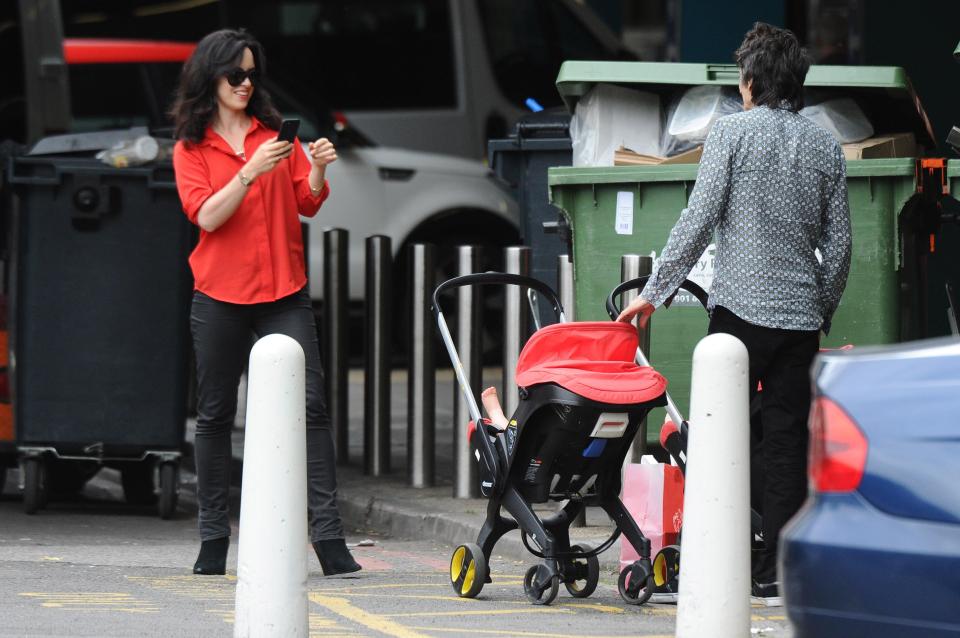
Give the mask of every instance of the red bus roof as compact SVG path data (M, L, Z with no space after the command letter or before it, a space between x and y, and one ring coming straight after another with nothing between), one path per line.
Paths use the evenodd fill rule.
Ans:
M124 63L185 62L196 48L196 43L183 42L121 39L79 38L64 38L63 43L64 56L67 64L101 64Z

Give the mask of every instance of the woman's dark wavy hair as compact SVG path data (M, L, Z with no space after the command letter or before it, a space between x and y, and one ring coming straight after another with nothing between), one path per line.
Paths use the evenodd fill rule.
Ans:
M806 49L802 47L793 32L758 21L746 35L742 43L735 53L735 59L740 69L744 84L752 82L751 88L753 103L758 106L779 107L782 101L788 102L790 110L797 111L803 106L803 84L812 59Z
M245 30L223 29L209 34L201 40L181 71L179 83L170 112L174 125L175 137L191 143L200 143L217 110L217 87L219 79L240 64L245 47L251 50L258 73L262 77L266 71L266 60L261 45ZM280 128L281 117L261 83L257 85L246 108L248 114L256 117L267 126L275 130Z

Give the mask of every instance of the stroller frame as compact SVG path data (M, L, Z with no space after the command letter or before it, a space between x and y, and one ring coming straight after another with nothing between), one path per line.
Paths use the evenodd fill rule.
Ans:
M536 292L549 302L561 323L565 323L564 312L555 292L538 280L517 275L489 272L458 277L439 284L434 293L432 308L475 428L470 435L471 446L476 450L482 494L488 497L487 515L476 542L459 545L451 558L451 585L460 597L475 597L490 579L488 563L495 545L508 532L520 528L525 546L543 562L529 569L524 579L524 591L533 604L548 604L556 598L561 581L574 597L588 597L595 589L600 576L597 555L610 547L622 532L637 550L641 558L622 570L618 583L621 596L628 604L643 604L655 591L649 542L620 499L622 462L649 409L667 404L666 392L653 400L634 404L608 404L590 400L553 383L544 383L521 389L521 400L507 430L502 431L483 418L459 357L438 300L443 292L469 285L515 285ZM538 418L545 422L552 416L544 408L550 404L577 421L564 431L562 417L556 427L556 440L571 448L590 438L582 426L611 412L628 415L626 427L618 438L604 438L603 457L576 459L567 454L573 468L548 468L547 479L533 486L516 478L532 470L512 463L523 456L525 447L534 448L538 443L529 443L519 435ZM569 526L586 505L582 493L593 484L597 502L617 526L611 537L598 548L570 543ZM555 514L541 520L530 504L549 500L566 501ZM532 313L537 314L537 301L529 294ZM512 427L516 427L515 445L509 440ZM546 424L533 431L546 430ZM504 517L503 508L512 518Z
M654 578L657 589L656 593L668 592L677 593L681 548L678 544L663 547L654 559ZM666 412L677 430L677 437L672 446L668 443L663 446L685 476L686 470L686 455L689 432L689 423L682 415L671 397L667 394ZM621 283L610 292L605 303L606 310L611 319L615 320L621 313L616 301L616 297L630 290L643 290L651 275L644 275ZM709 314L708 295L698 284L685 279L678 289L684 289L692 294ZM753 539L763 541L762 517L755 509L751 508L750 513L751 535ZM638 347L635 360L638 364L643 366L650 365L642 350ZM751 411L758 409L757 405L751 405ZM665 304L669 305L673 298L672 295ZM663 430L660 435L663 442Z

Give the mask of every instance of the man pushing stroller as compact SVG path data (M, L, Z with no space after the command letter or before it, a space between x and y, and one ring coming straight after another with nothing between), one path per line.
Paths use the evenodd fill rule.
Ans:
M802 87L811 59L791 32L758 22L735 53L745 111L719 119L706 140L697 178L687 206L675 225L645 288L617 319L626 322L638 316L642 325L675 291L716 234L715 276L708 300L711 313L709 333L728 333L740 339L749 351L751 392L762 382L760 420L751 427L753 484L762 486L754 508L761 513L764 544L753 563L753 595L777 597L776 552L780 530L800 507L806 495L808 433L807 424L810 402L809 369L819 347L819 331L827 333L845 287L850 264L851 236L844 157L838 142L827 132L797 113L803 104Z

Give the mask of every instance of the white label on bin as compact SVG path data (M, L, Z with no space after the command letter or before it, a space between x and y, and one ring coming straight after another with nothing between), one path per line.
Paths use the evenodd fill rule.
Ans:
M616 215L615 230L617 234L626 235L633 235L634 199L634 195L632 191L621 191L617 193Z

